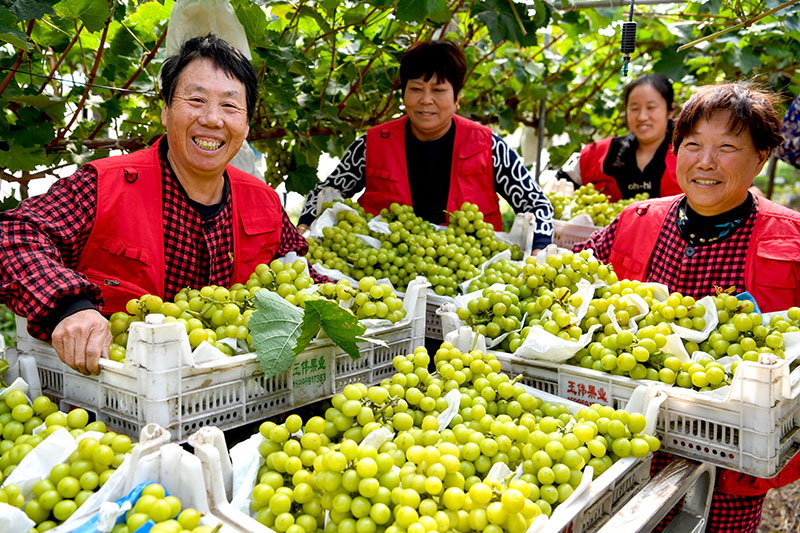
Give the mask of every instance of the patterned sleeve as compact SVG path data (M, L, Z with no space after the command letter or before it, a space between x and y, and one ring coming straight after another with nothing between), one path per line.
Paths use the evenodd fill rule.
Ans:
M588 240L574 245L572 251L577 252L586 249L593 249L595 258L605 263L608 263L610 254L615 238L618 225L618 219L614 219L611 224L592 233Z
M281 231L281 240L279 248L275 257L281 257L292 251L296 252L298 255L303 256L308 252L309 245L305 238L300 234L290 220L286 212L284 210L283 215ZM323 283L331 281L326 277L319 274L311 267L310 274L316 283Z
M366 134L354 141L348 148L337 166L327 179L320 183L308 195L299 219L298 224L309 224L317 217L317 198L321 190L325 187L331 187L341 192L345 198L351 197L356 193L364 189L366 182L365 178L366 156Z
M61 316L64 307L77 300L88 300L96 306L102 302L101 290L82 274L75 271L81 252L93 227L96 211L97 175L93 167L82 167L71 176L56 181L47 193L27 199L15 209L0 213L0 300L17 314L28 318L30 334L44 340L48 339L54 326L53 317Z
M531 177L521 157L507 145L505 141L497 135L493 133L492 140L493 163L495 184L495 190L509 203L516 213L534 213L535 217L533 248L538 249L544 247L552 241L554 211L552 205L539 186Z

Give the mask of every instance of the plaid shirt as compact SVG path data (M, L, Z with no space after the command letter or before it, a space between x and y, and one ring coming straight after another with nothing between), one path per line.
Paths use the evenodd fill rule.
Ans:
M700 246L691 246L682 238L677 225L677 202L670 211L662 227L648 266L647 281L663 283L672 290L697 298L715 293L715 287L729 288L734 286L737 293L745 290L744 277L746 256L751 234L758 214L758 200L756 199L753 210L747 220L727 238ZM617 236L618 222L616 218L609 226L593 233L587 241L575 245L573 250L578 251L588 248L594 250L595 257L604 262L608 262L613 244Z
M31 335L47 340L58 321L69 313L64 309L78 310L102 305L101 290L74 269L94 224L97 199L97 175L94 167L84 166L69 177L56 181L46 194L28 199L17 208L0 214L0 300L19 315L28 317ZM165 297L170 299L185 286L199 287L211 284L228 285L233 272L232 198L228 193L218 212L205 220L191 206L187 196L162 152L161 157L162 176L165 265ZM276 258L292 251L304 256L309 246L295 228L284 211L280 243ZM137 218L147 214L127 213L123 210L118 214L135 224Z
M648 265L647 281L664 283L671 290L697 298L715 293L715 287L735 287L737 292L745 291L744 274L747 250L752 232L759 210L757 197L755 197L754 207L746 221L728 237L703 246L690 246L681 236L677 223L678 201L670 210L662 226ZM726 494L716 489L713 493L706 531L718 533L756 533L760 521L764 496L741 496ZM618 221L616 218L609 226L593 233L587 241L575 245L572 250L577 251L589 248L593 250L596 258L607 263L618 231ZM651 472L651 477L663 468L673 457L669 454L657 452L654 456ZM678 503L654 530L661 531L670 523L680 510L682 503Z

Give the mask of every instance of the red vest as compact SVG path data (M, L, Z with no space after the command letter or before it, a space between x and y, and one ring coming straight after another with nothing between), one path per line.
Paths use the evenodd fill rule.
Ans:
M104 301L103 312L107 314L123 310L128 300L152 293L165 298L165 251L164 247L162 210L162 176L157 143L152 147L130 154L93 161L89 164L97 170L97 205L94 225L80 256L76 269L101 288ZM278 196L270 187L235 167L228 166L226 170L231 185L234 271L229 284L246 281L259 263L270 261L279 247L282 221L282 207Z
M498 200L494 187L494 174L492 162L492 134L490 129L454 114L456 128L447 209L450 213L458 209L464 201L476 204L484 215L484 220L493 224L496 230L502 231L502 222ZM366 189L359 202L368 213L378 214L382 208L387 208L394 202L406 205L412 205L406 161L405 144L405 124L409 117L403 117L369 129L367 133L366 152Z
M800 214L763 198L758 198L759 213L754 226L747 251L745 267L745 289L753 295L762 312L784 310L800 304ZM609 259L620 279L648 280L648 264L661 229L672 208L681 197L670 197L634 203L619 215L617 232ZM717 485L718 489L728 494L751 495L765 494L769 489L784 486L800 478L800 454L797 454L775 478L761 479L729 470L722 470Z
M596 189L606 194L613 203L623 198L617 183L616 179L603 173L603 165L613 138L607 138L600 141L586 145L581 151L580 158L580 166L581 180L583 184L593 183ZM660 197L682 194L682 191L678 185L676 177L676 158L670 146L665 158L666 168L661 180L659 193ZM657 197L651 190L650 197Z

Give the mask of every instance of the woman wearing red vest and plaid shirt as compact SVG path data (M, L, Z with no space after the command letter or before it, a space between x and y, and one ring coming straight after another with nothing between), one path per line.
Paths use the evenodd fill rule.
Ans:
M304 254L309 246L289 220L276 193L261 181L229 165L247 135L257 96L257 79L252 66L243 54L213 34L188 40L178 55L167 58L162 68L163 123L168 132L154 146L131 154L92 161L67 178L59 179L46 194L25 200L17 209L0 214L0 301L27 319L31 335L50 341L63 361L83 373L98 373L100 357L108 357L111 335L104 315L123 310L126 300L148 293L170 299L185 286L226 285L245 281L258 264L293 251Z
M298 228L302 230L317 217L317 196L324 187L332 187L348 198L364 190L359 202L368 213L377 214L395 202L413 206L417 215L435 224L444 224L447 219L446 211L453 212L464 202L474 203L497 230L503 230L497 192L507 200L516 213L534 213L533 249L541 249L552 241L553 208L537 183L531 178L521 158L501 138L486 127L456 115L459 97L466 73L466 61L463 51L451 41L434 41L415 42L402 56L400 66L400 85L406 116L372 128L349 146L333 173L309 194L299 220Z
M591 247L598 259L612 263L619 277L664 283L671 289L697 298L714 293L716 287L735 287L735 292L750 291L763 312L783 310L800 304L800 214L749 192L753 179L761 170L771 151L781 142L780 121L774 107L776 96L738 83L701 87L683 108L677 120L672 145L677 157L677 181L685 194L631 204L606 228L596 232L585 242L575 246L575 251ZM795 456L776 478L762 479L723 469L719 470L706 531L756 532L760 520L763 500L768 489L786 485L800 477L800 456ZM662 467L665 462L662 456L656 458Z

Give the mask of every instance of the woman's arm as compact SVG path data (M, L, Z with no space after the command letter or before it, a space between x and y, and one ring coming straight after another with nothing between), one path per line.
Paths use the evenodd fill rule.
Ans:
M595 231L590 236L585 242L576 243L573 247L573 252L579 252L585 249L592 249L594 253L595 258L605 263L609 263L610 252L616 237L616 232L618 225L618 218L615 218L608 226Z
M492 139L492 157L494 173L495 189L511 206L516 213L534 213L535 217L533 249L541 249L552 241L554 212L551 204L537 183L532 179L521 158L515 151L510 148L504 140L494 133Z
M298 229L303 230L302 226L306 227L318 216L317 209L317 198L321 190L325 187L331 187L341 192L344 197L350 197L364 189L366 182L365 177L366 155L366 134L357 139L348 147L338 165L326 180L322 182L309 193L298 221Z

